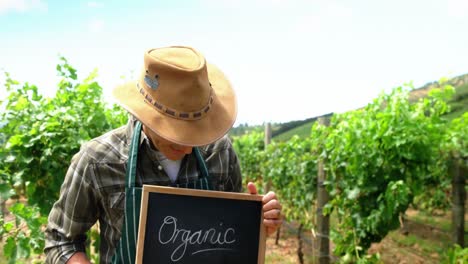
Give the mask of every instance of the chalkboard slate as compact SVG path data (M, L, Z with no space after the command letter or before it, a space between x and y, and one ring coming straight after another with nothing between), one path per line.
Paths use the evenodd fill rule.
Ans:
M237 193L233 193L144 185L143 190L137 250L136 263L178 263L182 264L201 263L207 264L234 263L252 264L264 262L265 242L265 234L263 225L262 202L262 196Z

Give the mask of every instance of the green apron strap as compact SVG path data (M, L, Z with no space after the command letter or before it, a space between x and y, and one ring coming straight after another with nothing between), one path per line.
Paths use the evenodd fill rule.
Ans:
M193 150L195 154L198 164L200 168L203 180L201 180L201 185L202 185L200 189L211 190L212 190L211 182L209 179L209 173L205 162L200 152L199 148L195 147L194 146ZM195 188L196 190L196 185Z
M132 140L131 146L130 157L127 170L127 184L126 197L131 197L131 199L126 199L125 221L127 224L128 240L129 238L130 245L136 245L137 239L139 219L140 214L141 194L141 188L135 188L138 151L142 124L139 122L137 122ZM133 250L132 263L135 258L135 253Z
M140 214L141 192L141 188L135 188L138 151L142 125L138 120L135 126L129 151L126 172L125 204L124 221L121 232L121 238L111 263L129 263L127 264L134 263L136 254L136 248L139 218Z

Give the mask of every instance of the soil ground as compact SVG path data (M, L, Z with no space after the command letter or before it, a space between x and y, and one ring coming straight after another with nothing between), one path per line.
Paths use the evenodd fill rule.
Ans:
M439 213L435 215L427 215L414 210L409 209L406 213L405 218L405 227L391 232L381 241L372 245L368 252L370 254L378 253L383 263L414 264L426 263L431 264L440 263L441 259L445 252L451 244L451 235L450 231L451 215L447 214ZM298 243L295 225L290 223L285 223L282 227L280 239L278 245L275 244L275 235L267 238L266 263L277 264L300 263L297 254ZM316 248L316 242L312 237L311 232L304 232L304 263L317 263L315 257L318 252ZM465 214L465 244L468 238L468 231L467 227L468 219L468 214ZM337 257L332 257L332 263L337 261ZM331 248L333 251L333 244Z

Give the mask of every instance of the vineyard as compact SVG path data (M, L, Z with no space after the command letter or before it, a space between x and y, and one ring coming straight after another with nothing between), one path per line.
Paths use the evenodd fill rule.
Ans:
M448 211L453 205L464 218L465 184L464 174L468 165L468 111L447 120L446 114L450 112L449 102L455 94L455 87L442 80L427 96L410 101L411 86L403 86L381 95L363 108L345 113L332 115L320 122L315 122L305 137L294 136L286 140L265 144L264 132L256 131L233 137L233 144L241 162L244 183L255 182L263 191L274 190L282 202L285 224L275 237L268 238L271 247L289 243L279 243L287 232L296 239L294 263L308 263L316 260L346 263L380 263L384 261L372 246L381 241L402 225L405 213L410 208L430 212L436 210ZM102 89L95 80L97 71L79 81L76 70L62 57L56 71L62 78L54 97L46 98L40 95L36 86L16 81L6 74L7 98L1 100L0 127L0 235L4 260L10 263L41 263L44 244L43 230L49 210L58 196L60 187L72 156L78 151L82 143L126 122L127 117L122 109L105 104L102 98ZM454 243L438 257L445 263L462 263L468 261L468 251L461 242L461 247ZM319 236L333 243L332 250L325 255L310 255L310 244ZM88 234L96 242L96 230ZM322 226L329 221L329 231ZM458 200L452 197L464 197Z
M468 155L468 112L448 122L443 116L450 110L447 103L452 97L455 90L452 86L442 84L440 88L431 90L428 96L413 103L409 101L409 92L413 87L398 87L388 94L383 94L364 108L332 117L328 126L315 123L307 138L294 137L284 142L279 142L264 146L262 133L254 132L234 139L234 145L239 153L245 180L254 181L268 189L273 189L281 198L286 208L285 220L299 223L299 230L317 230L318 219L314 224L314 213L318 210L337 219L329 233L317 233L330 239L335 245L333 255L343 262L358 263L379 262L379 256L366 254L372 243L379 242L391 231L401 227L401 217L410 206L419 207L426 210L447 209L451 204L450 184L452 179L449 172L453 166L466 168ZM322 207L317 205L320 185L324 185L330 200ZM459 180L464 198L465 180ZM323 180L319 179L321 167L326 175ZM466 249L462 252L465 259L468 253ZM302 264L301 252L298 257Z

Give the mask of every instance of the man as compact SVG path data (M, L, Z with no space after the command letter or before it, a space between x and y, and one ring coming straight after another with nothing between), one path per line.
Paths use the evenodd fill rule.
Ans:
M62 186L60 197L50 212L46 235L46 254L48 263L89 263L85 250L86 233L98 220L100 225L100 263L129 263L120 256L131 256L127 259L134 259L136 244L128 243L126 237L133 236L134 227L125 217L139 208L140 202L138 194L143 184L148 184L236 192L241 192L241 175L238 160L229 140L225 135L234 123L237 112L236 98L228 80L218 68L207 63L199 52L189 47L168 47L148 50L144 56L144 68L138 81L119 86L114 91L115 98L132 116L127 125L105 134L83 145L79 153L74 156ZM274 193L270 191L263 199L264 224L269 235L281 225L281 206ZM256 187L251 183L246 187L251 194L257 194Z

